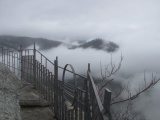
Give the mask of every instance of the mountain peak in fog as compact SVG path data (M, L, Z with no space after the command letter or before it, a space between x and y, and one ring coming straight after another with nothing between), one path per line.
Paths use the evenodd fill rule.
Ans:
M109 41L107 41L107 42L102 39L98 38L94 39L90 41L80 45L78 46L85 49L87 48L91 48L99 50L103 50L108 52L112 52L116 51L119 47L116 43Z
M48 50L52 48L55 48L61 45L65 46L69 49L83 48L84 49L91 49L102 50L108 52L114 52L120 47L117 44L110 41L107 41L107 42L102 39L99 38L95 39L92 40L88 42L84 40L82 41L84 42L79 42L79 44L78 45L68 44L61 41L54 40L50 40L42 38L36 38L26 37L12 36L2 35L4 36L0 36L0 42L5 43L9 45L14 47L19 48L20 43L21 44L23 49L24 49L34 44L35 42L38 45L40 50Z

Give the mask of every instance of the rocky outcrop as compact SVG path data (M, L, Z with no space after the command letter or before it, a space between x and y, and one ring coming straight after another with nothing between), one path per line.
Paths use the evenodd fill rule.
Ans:
M0 120L21 120L20 111L19 101L18 98L18 94L17 94L19 89L22 87L22 81L19 80L18 77L15 76L7 67L0 63Z

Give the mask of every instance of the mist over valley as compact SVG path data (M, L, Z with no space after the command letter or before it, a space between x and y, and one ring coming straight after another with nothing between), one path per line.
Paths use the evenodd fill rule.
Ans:
M88 62L91 64L91 71L93 75L95 81L98 82L102 80L101 72L101 68L100 64L102 65L102 69L104 72L106 65L110 64L111 56L112 54L112 59L116 66L117 67L120 60L121 54L124 58L121 68L118 72L109 78L109 79L113 78L114 79L113 83L107 86L110 90L116 91L120 88L129 83L130 88L132 94L135 94L135 89L139 89L139 87L143 88L145 84L144 83L144 72L148 84L152 77L152 73L156 73L157 77L160 77L160 73L159 66L157 66L159 62L160 58L155 52L160 50L159 44L157 44L157 41L152 42L152 44L146 44L145 42L142 48L142 44L137 44L134 41L133 44L127 43L120 47L115 43L106 41L101 39L95 39L87 42L83 42L83 44L75 45L71 43L64 43L60 41L49 40L41 38L20 37L6 36L0 36L0 41L18 48L20 43L24 50L28 48L33 49L33 44L36 43L36 48L43 54L52 61L58 56L59 62L59 66L63 67L67 64L72 64L76 72L77 73L86 76ZM136 100L136 110L145 115L149 115L151 113L147 110L148 106L144 105L150 103L150 109L155 110L155 116L158 115L156 112L160 107L158 104L159 103L159 99L157 90L160 91L160 82L156 85L147 92L147 94L142 94L141 97ZM106 47L110 45L109 43L111 43L111 48L115 47L115 51L107 51ZM125 98L127 97L125 93L123 93L121 99ZM79 86L82 80L77 78ZM136 44L136 49L135 48L134 44ZM142 104L142 100L144 104ZM63 76L58 76L61 77ZM114 96L114 91L113 94Z

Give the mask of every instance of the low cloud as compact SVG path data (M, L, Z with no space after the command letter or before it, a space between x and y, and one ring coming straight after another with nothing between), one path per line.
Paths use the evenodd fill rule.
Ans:
M121 51L124 58L124 59L122 63L122 67L114 77L116 81L121 83L124 85L128 84L129 80L131 85L130 87L134 94L135 93L135 89L139 90L139 87L144 88L145 83L144 80L144 72L146 72L146 79L148 84L150 83L149 82L152 78L152 73L157 74L157 78L160 77L160 70L158 65L160 60L160 56L156 54L160 49L158 42L159 41L153 41L149 42L152 44L146 43L140 43L139 45L139 41L135 41L132 43L127 44L129 43L124 44L124 46L120 48L120 50L115 53L112 54L114 64L118 65L120 59L121 53ZM92 49L81 49L81 48L73 50L70 50L63 46L56 48L46 51L42 51L49 59L53 61L57 55L59 60L59 65L63 67L67 64L72 64L75 69L76 73L86 76L87 70L87 64L91 62L91 67L92 75L96 78L97 78L101 79L100 68L100 64L101 62L103 66L110 63L111 55L109 53ZM144 94L139 97L143 97L136 103L137 108L135 109L140 111L144 108L146 109L142 112L145 116L149 116L148 119L151 118L156 120L159 116L158 115L152 116L152 113L149 113L150 109L156 113L156 112L160 107L155 104L159 104L159 101L158 92L160 89L159 83L153 87L150 91L150 95ZM151 103L150 107L145 107L149 100L150 104ZM146 104L140 104L142 100Z

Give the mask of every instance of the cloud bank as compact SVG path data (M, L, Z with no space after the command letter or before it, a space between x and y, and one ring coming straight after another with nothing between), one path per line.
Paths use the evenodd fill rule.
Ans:
M47 1L39 0L29 0L25 1L17 0L12 1L8 0L0 0L0 23L1 27L0 34L9 34L25 36L36 37L42 37L61 40L80 39L89 39L99 37L111 40L116 40L120 42L120 43L127 40L130 41L138 37L128 37L138 32L140 36L145 35L147 39L153 37L159 39L160 36L156 34L159 30L160 11L159 4L160 6L160 1L156 0L140 0L142 1L136 0L133 1L123 0L120 1L116 0L111 1L107 0L98 1L92 0L84 1L86 0L77 1L71 0L67 1L63 0L45 0ZM125 40L123 39L125 35Z

